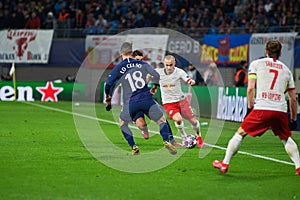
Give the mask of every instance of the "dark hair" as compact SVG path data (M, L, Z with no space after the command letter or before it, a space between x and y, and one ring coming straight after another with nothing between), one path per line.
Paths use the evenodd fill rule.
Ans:
M143 56L143 52L139 50L135 50L134 52L133 50L132 56L134 57L139 56Z
M242 66L248 62L244 60L243 59L240 63L240 66Z
M281 53L282 46L280 42L277 40L271 40L267 42L266 45L266 50L269 56L269 57L273 58L277 58L278 59L280 57Z
M124 42L121 47L120 52L121 54L128 55L132 53L132 44L128 42Z

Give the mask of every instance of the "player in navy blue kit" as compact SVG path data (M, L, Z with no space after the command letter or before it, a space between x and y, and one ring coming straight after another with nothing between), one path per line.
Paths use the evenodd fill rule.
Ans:
M154 79L159 79L159 75L150 65L145 62L133 59L132 56L132 46L129 42L124 42L121 47L121 53L123 60L121 63L114 67L109 76L106 82L105 90L106 96L106 100L108 111L111 107L111 97L113 93L115 87L121 83L123 88L124 96L128 97L129 101L129 109L130 117L132 118L126 121L131 121L131 119L134 121L141 117L145 114L152 120L158 123L160 127L160 133L163 139L165 148L168 149L171 154L176 154L177 152L173 145L169 142L169 138L171 135L171 129L166 120L160 107L154 100L151 94L146 80L147 74L152 75ZM132 147L132 151L134 155L139 154L139 150L135 143L133 139L132 133L129 128L125 129L121 127L122 132L129 145Z

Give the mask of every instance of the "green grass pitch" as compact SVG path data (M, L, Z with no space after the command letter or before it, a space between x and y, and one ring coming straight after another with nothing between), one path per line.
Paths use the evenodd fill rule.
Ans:
M0 102L0 199L6 200L13 199L50 199L73 199L111 199L152 199L190 199L204 200L214 199L300 199L300 178L294 175L295 169L286 153L280 140L272 135L271 130L259 138L245 137L240 150L252 154L248 155L239 153L233 159L227 174L222 174L212 167L212 160L217 159L222 159L225 153L224 149L214 148L203 158L199 158L199 149L197 148L187 150L172 163L160 169L146 173L130 173L114 169L104 164L87 150L78 133L72 113L72 102L45 103L39 102ZM82 118L95 121L99 124L111 142L128 154L116 155L112 159L122 156L132 160L130 149L123 137L117 124L119 120L110 113L119 113L120 107L114 106L112 112L106 112L103 104L96 103L96 115L100 120L88 117L90 113L84 109L89 103L81 103L77 108ZM141 150L141 157L145 154L162 148L162 141L160 135L151 132L149 140L144 140L137 129L133 129L137 143ZM216 147L226 147L228 141L237 129L240 123L225 122L221 135L217 140ZM162 161L173 155L165 154L166 149L162 149L163 153L157 159ZM294 132L293 137L296 143L300 144L300 137L299 132ZM202 132L204 139L210 126L202 126ZM94 149L106 148L106 146L95 142ZM157 131L157 126L151 122L148 129ZM258 158L252 155L261 155L271 159ZM90 132L87 122L86 127L86 135ZM177 132L175 128L171 122L173 132ZM201 121L211 121L201 117ZM191 126L186 122L187 127ZM190 129L186 131L192 133Z

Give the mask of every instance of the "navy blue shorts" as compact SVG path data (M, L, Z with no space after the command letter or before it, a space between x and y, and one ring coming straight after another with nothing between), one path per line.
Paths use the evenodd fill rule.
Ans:
M139 118L141 114L145 114L146 115L152 120L156 122L163 116L163 112L161 108L154 100L155 99L148 99L146 100L141 101L137 102L130 102L129 105L129 111L131 118L135 121Z
M120 115L120 119L128 123L132 122L133 121L130 115L129 110L129 103L127 103L123 105ZM144 118L144 114L143 112L139 112L138 114L137 112L136 119L137 119L141 117Z

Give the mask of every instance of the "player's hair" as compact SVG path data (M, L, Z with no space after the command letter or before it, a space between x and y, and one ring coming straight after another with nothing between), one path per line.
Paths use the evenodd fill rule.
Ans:
M278 59L280 57L281 53L282 46L280 42L277 40L271 40L267 42L266 46L266 50L269 56L269 57Z
M175 62L175 57L172 55L166 55L164 59L167 60L174 60Z
M143 52L139 50L135 50L134 52L133 50L132 56L134 57L139 56L143 56Z
M132 43L126 42L124 42L121 47L120 52L122 54L127 55L131 55L132 53Z

